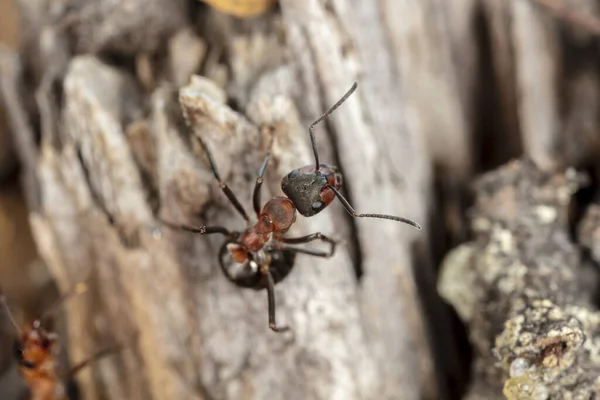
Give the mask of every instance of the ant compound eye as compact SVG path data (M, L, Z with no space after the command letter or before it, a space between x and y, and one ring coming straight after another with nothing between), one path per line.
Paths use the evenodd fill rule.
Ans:
M318 202L314 202L312 205L313 210L318 211L319 211L326 205L321 201L316 201Z

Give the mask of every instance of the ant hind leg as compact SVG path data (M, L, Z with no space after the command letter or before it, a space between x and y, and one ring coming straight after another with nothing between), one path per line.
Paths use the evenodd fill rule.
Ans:
M284 332L289 330L289 327L285 326L277 326L276 321L276 308L274 290L274 280L270 272L266 271L267 284L268 308L268 312L269 328L275 332L279 333Z

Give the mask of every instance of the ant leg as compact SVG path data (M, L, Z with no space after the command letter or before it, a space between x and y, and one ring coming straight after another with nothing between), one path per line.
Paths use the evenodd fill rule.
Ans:
M195 136L200 143L204 150L207 156L214 176L219 183L220 187L229 200L245 220L249 222L249 218L243 207L235 195L228 186L226 182L222 180L217 168L214 158L212 154L204 140L198 136Z
M271 132L271 136L268 148L264 159L259 171L255 184L253 195L253 207L258 218L260 214L261 209L261 194L260 190L264 181L264 175L270 156L273 143L273 127L270 127Z
M333 252L327 252L319 250L313 249L307 249L289 245L282 243L278 243L273 246L280 250L293 252L296 253L300 253L318 257L329 258L333 255Z
M334 186L328 185L326 186L331 189L338 198L348 213L354 217L367 218L376 218L392 220L405 223L414 227L421 230L422 228L418 223L406 218L383 214L358 214L354 209L338 190Z
M91 356L77 364L68 371L63 377L65 380L73 378L78 372L87 366L96 361L102 358L118 351L122 348L122 344L114 344L101 349L95 353Z
M0 287L0 304L1 302L3 308L15 330L18 338L20 335L21 330L14 317L11 311L7 301L6 296L2 291Z
M350 95L356 90L357 86L357 81L352 86L344 95L341 99L315 121L309 126L309 131L311 142L316 164L316 170L319 170L320 165L319 162L315 138L314 133L314 129L317 124L321 122L328 116L334 112L341 104L345 102Z
M275 332L284 332L290 329L286 326L277 326L275 317L276 309L274 289L274 280L270 272L268 271L263 272L267 278L267 284L268 308L268 312L269 328Z
M315 233L304 236L295 238L277 238L278 241L289 244L295 244L308 243L315 240L320 240L326 242L330 244L330 249L327 257L331 257L334 254L336 246L336 241L324 235L320 231Z
M224 227L216 226L212 227L204 226L196 226L180 224L173 223L165 220L159 219L162 224L172 229L201 234L212 234L217 233L222 234L229 237L234 237L238 235L231 232Z

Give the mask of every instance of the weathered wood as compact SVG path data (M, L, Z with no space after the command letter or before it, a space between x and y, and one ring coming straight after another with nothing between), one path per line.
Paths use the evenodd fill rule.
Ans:
M587 117L587 113L596 114L595 100L599 95L599 86L593 83L599 78L595 53L589 46L594 30L588 27L598 20L594 1L582 0L578 6L565 4L562 8L550 7L554 15L544 6L557 6L554 0L513 0L506 2L484 1L483 5L490 22L490 34L496 87L500 95L506 139L498 144L517 149L522 141L523 151L542 167L550 170L571 165L586 165L597 153L596 135L598 127L598 119ZM561 41L569 45L561 46Z
M559 151L560 123L558 99L556 95L559 85L559 65L560 49L558 45L558 36L557 27L552 18L539 12L529 0L514 0L510 2L512 21L512 41L514 48L516 74L518 107L523 137L524 151L542 168L551 169L559 165Z
M588 284L582 285L578 278L583 270L576 243L570 242L568 228L568 211L571 195L585 181L572 170L554 174L546 173L529 161L515 161L484 176L477 182L477 197L474 209L472 226L476 233L474 240L452 251L444 263L439 289L446 299L453 304L470 329L470 339L475 349L474 376L468 399L481 399L484 392L486 398L501 398L501 392L509 399L536 398L558 399L571 398L592 398L598 395L596 380L600 366L596 357L600 316L593 302L593 295ZM596 272L590 278L597 280Z

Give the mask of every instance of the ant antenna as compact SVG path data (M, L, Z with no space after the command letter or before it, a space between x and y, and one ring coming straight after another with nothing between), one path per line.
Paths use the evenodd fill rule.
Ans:
M314 129L316 125L322 121L328 116L334 112L339 106L343 104L352 93L356 90L357 86L357 81L352 86L344 95L341 99L309 126L309 131L311 142L316 164L316 170L318 171L320 166L314 133Z
M70 370L63 374L63 378L67 379L71 379L81 370L87 366L100 359L105 357L118 351L123 347L122 343L112 345L108 346L98 351L90 357L80 362L70 369Z
M36 321L37 325L36 330L41 324L41 322L53 316L59 308L65 301L74 296L84 293L88 290L88 285L84 282L78 282L66 293L59 298L49 309L45 311L43 315Z
M334 186L328 185L326 186L333 191L335 195L340 201L348 213L354 217L367 218L376 218L392 220L404 223L412 226L419 230L423 229L418 223L406 218L383 214L358 214L355 210L350 204Z
M269 125L268 127L263 127L263 130L269 129L269 140L266 153L262 164L259 170L258 175L256 178L253 194L252 201L253 199L253 207L257 216L260 216L261 208L261 188L264 181L264 176L266 168L267 167L274 141L275 129L273 125Z
M8 305L6 298L6 297L3 293L1 294L0 295L0 302L5 310L6 313L18 336L20 335L20 328L15 319Z

